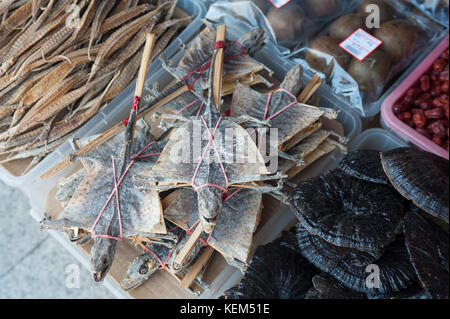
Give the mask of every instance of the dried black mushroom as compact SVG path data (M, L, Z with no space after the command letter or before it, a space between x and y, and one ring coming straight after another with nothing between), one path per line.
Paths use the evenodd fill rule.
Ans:
M399 148L381 154L381 160L383 168L391 183L400 194L412 201L419 207L428 213L449 223L449 161L427 152L413 148Z
M348 153L342 161L339 166L341 170L350 175L370 182L383 184L387 185L391 185L385 173L381 164L380 157L380 152L373 150L359 150L352 152Z
M409 257L405 247L403 239L397 240L390 244L382 255L378 252L364 252L354 249L338 247L329 243L317 236L311 234L300 224L298 224L297 231L298 244L303 256L318 268L332 276L343 285L358 292L369 293L389 293L398 291L403 288L407 288L417 280L414 270L409 260Z
M324 274L314 276L312 280L314 287L310 289L310 290L304 299L367 299L366 295L352 290L342 285L338 281L331 277Z
M432 297L437 299L448 298L449 294L449 235L437 225L427 219L419 213L411 212L406 215L404 225L405 243L413 266L423 287Z
M282 240L280 240L258 247L246 272L238 287L232 289L225 293L227 299L303 299L308 291L312 286L312 278L316 271L290 244Z
M339 169L331 172L325 176L317 177L300 183L293 191L290 198L291 208L308 232L319 236L328 242L338 246L352 248L365 251L379 251L393 241L398 233L401 232L401 222L404 212L404 206L402 200L393 188L384 185L371 183L348 175Z
M413 284L412 286L390 294L370 294L372 293L367 294L368 299L430 299L430 296L427 291L422 288L419 284Z

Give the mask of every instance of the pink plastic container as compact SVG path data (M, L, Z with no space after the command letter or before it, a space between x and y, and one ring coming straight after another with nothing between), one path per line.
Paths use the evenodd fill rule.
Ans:
M415 84L420 78L424 74L429 70L434 62L449 46L449 36L447 36L427 57L396 89L392 91L382 104L381 112L383 120L387 127L408 140L422 149L435 154L444 158L449 159L449 153L443 148L436 144L431 140L417 132L406 124L397 118L393 112L393 105L402 97L403 97L407 90Z

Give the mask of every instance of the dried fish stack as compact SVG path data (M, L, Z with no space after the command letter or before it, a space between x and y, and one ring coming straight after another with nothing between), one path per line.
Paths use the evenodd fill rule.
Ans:
M0 164L27 158L33 159L28 167L21 173L24 174L49 153L64 143L75 130L84 124L131 83L137 73L145 39L145 33L150 31L159 36L152 57L153 61L192 19L175 10L177 1L145 1L83 0L77 1L31 0L27 1L13 1L2 3L0 14L3 18L0 28L0 120Z
M244 127L265 128L271 125L283 132L283 137L276 146L277 150L287 141L300 150L295 154L281 153L275 155L305 166L318 159L321 155L316 155L308 161L307 156L320 148L324 140L334 147L341 144L330 136L339 134L320 129L325 117L336 119L336 111L303 104L315 99L315 91L320 84L309 83L302 91L302 71L300 67L294 68L280 86L295 96L295 104L274 92L271 103L267 103L268 96L245 85L269 84L262 91L270 90L276 83L265 66L251 57L259 50L264 42L262 30L254 30L244 35L236 42L217 39L222 33L207 25L186 51L176 67L163 60L163 66L178 79L176 83L162 91L153 90L152 95L145 98L138 117L143 118L139 127L146 127L145 123L152 125L152 138L160 148L136 170L122 192L137 191L147 194L157 191L162 200L164 224L167 233L164 240L136 232L131 237L133 243L144 249L141 255L127 260L131 262L126 276L122 282L124 290L132 290L143 284L159 269L166 270L175 277L181 286L197 292L208 288L208 284L202 278L212 260L220 258L233 265L245 270L252 255L254 234L261 225L260 220L267 220L287 198L283 191L283 179L287 177L282 171L269 172L264 161L265 154L258 149L257 142ZM190 151L195 146L187 140L194 129L195 121L201 122L200 131L210 138L200 142L200 154L209 149L212 156L223 158L229 155L216 134L230 128L235 129L236 134L248 141L248 152L237 162L203 161L177 164L172 161L176 145L189 145ZM78 172L67 178L60 186L57 200L64 206L64 212L53 224L72 213L71 205L85 204L84 198L90 198L90 203L100 194L98 189L86 186L93 183ZM47 177L57 173L74 159L90 159L102 149L112 148L114 154L119 146L112 142L123 129L123 123L119 124L92 141L84 141L75 154L50 172ZM83 218L81 211L73 212L72 220L79 218L86 222L82 227L89 237L89 230L101 206L89 211L90 218ZM133 142L143 146L151 139L146 131L142 138L139 133ZM268 194L277 199L269 199L273 204L271 209L263 209L264 194ZM251 109L240 108L243 97L251 101ZM221 103L221 97L235 94L231 103ZM77 226L65 224L64 230L71 234ZM119 203L125 207L130 199L121 196ZM294 119L295 124L286 129L287 117ZM264 117L266 105L270 106L270 120ZM122 218L134 213L133 208L129 211L122 210ZM323 133L317 140L313 138L316 131ZM244 86L249 95L240 91ZM160 212L157 204L152 211ZM247 158L255 158L257 162L250 162ZM298 93L302 99L297 103ZM220 96L217 104L216 93ZM294 143L289 136L295 137ZM105 152L99 158L105 158ZM288 146L283 151L290 151Z

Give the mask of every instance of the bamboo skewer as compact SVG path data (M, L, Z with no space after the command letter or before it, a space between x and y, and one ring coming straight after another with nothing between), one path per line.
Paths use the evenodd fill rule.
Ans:
M223 70L224 60L224 47L220 47L216 49L217 53L215 57L213 75L213 102L219 112L220 112L222 85ZM225 43L226 31L226 25L221 25L217 27L216 36L216 45L220 43Z

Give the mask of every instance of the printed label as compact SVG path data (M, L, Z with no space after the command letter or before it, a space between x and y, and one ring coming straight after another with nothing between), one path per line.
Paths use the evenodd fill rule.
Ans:
M362 61L366 58L384 42L371 35L367 32L360 28L359 28L340 44L340 47L348 53L350 54L360 61Z
M284 6L290 2L292 0L268 0L271 4L277 8L280 8Z

